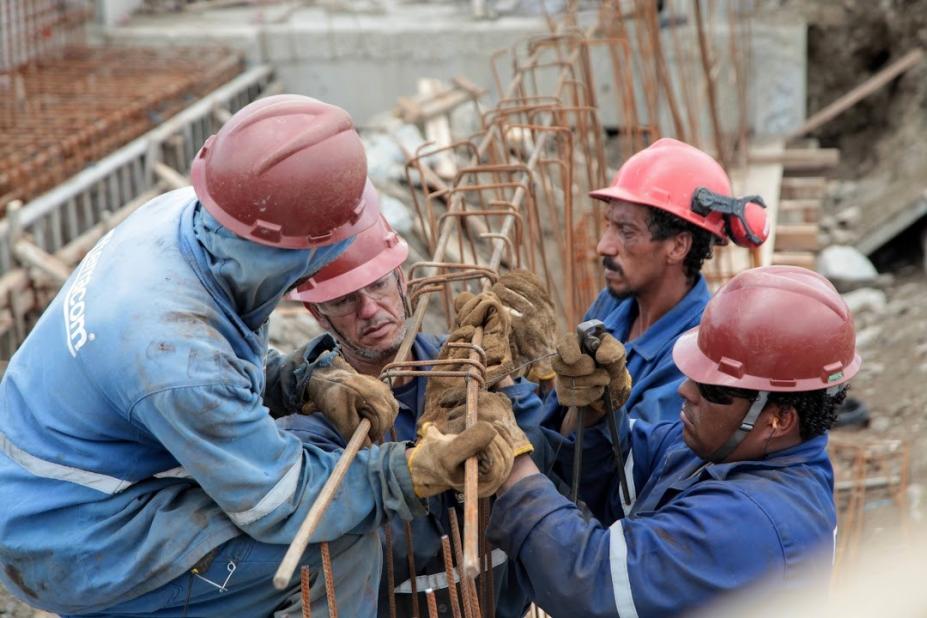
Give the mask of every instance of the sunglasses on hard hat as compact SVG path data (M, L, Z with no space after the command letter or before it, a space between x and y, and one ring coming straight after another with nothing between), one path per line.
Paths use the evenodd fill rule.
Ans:
M714 404L723 405L729 405L733 403L734 397L753 401L757 396L757 391L753 390L694 382L698 389L700 396L707 401Z
M394 271L361 289L329 301L317 303L316 306L321 313L327 316L339 317L355 313L362 305L362 295L375 301L382 301L398 290L398 278Z

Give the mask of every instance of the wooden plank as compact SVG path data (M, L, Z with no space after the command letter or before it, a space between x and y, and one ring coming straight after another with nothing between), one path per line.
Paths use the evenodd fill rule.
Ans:
M807 177L783 177L781 185L781 199L817 199L821 198L826 194L827 188L827 178L820 176L811 176Z
M767 205L767 215L771 223L769 237L756 253L756 265L768 265L772 263L772 256L777 232L775 222L778 216L780 196L780 190L783 174L782 160L784 148L784 138L775 138L753 146L751 150L751 162L746 169L736 174L731 172L735 195L739 196L753 194L761 195ZM733 265L741 270L753 266L753 260L748 249L738 248L740 256L738 262Z
M21 239L16 242L14 246L14 254L19 261L24 264L38 269L49 276L59 285L65 282L69 276L71 271L71 267L63 262L57 257L45 251L39 247L25 239Z
M775 251L772 257L772 263L776 265L787 265L798 266L814 270L816 267L816 256L813 252L793 251Z
M916 48L875 74L836 100L808 118L804 124L788 135L789 139L800 136L817 128L839 115L863 99L869 96L888 83L896 77L920 63L923 58L923 49Z
M785 150L778 154L773 154L752 148L749 157L749 164L763 164L778 163L782 165L785 170L803 172L833 168L840 162L840 149L830 148L822 148L820 149L791 149Z
M779 205L779 211L780 215L779 220L782 223L818 223L821 201L814 199L781 199Z
M815 251L819 248L818 239L818 226L815 224L781 224L776 226L775 250L784 252L799 251Z

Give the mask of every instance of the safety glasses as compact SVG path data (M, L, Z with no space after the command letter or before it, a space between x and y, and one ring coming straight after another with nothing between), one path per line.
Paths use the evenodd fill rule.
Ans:
M326 316L337 317L349 315L356 312L362 305L364 295L374 301L381 301L393 294L398 295L398 278L394 271L389 274L358 290L332 300L315 304L319 311Z
M736 397L753 401L757 396L757 391L753 390L694 382L695 383L702 398L711 403L721 405L730 405Z

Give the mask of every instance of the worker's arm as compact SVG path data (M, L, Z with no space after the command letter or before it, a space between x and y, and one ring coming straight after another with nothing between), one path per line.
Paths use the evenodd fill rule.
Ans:
M641 421L629 420L627 414L622 411L616 414L619 418L619 433L625 467L625 477L629 483L630 502L625 502L620 487L616 461L613 454L612 441L604 417L596 424L586 428L584 432L582 466L580 477L579 497L596 517L607 524L623 517L629 511L641 489L646 485L662 456L672 441L670 437L673 423L662 423L655 425ZM575 432L564 438L558 450L556 470L564 480L572 480L575 448Z
M315 362L324 352L338 348L332 335L326 334L312 340L288 355L282 354L273 348L269 348L265 360L265 388L263 398L264 404L269 409L272 416L276 418L299 412L305 397L305 391Z
M778 534L764 512L747 496L721 482L703 482L653 515L620 520L607 528L595 519L586 520L574 504L560 494L546 477L539 475L528 457L520 457L494 505L487 538L517 562L519 580L527 583L530 593L540 607L555 616L613 617L660 616L676 615L704 604L719 592L739 589L759 579L768 569L782 568L783 558Z
M237 382L160 390L143 398L131 409L131 418L169 450L185 470L217 503L238 527L259 541L282 544L290 542L335 465L341 451L328 451L312 444L305 444L292 433L281 430L270 416L259 393L255 392L245 376L230 368L229 375L239 375ZM363 450L350 468L338 494L311 541L333 540L347 533L373 530L392 515L407 518L424 513L423 503L415 496L405 456L406 444L392 443Z

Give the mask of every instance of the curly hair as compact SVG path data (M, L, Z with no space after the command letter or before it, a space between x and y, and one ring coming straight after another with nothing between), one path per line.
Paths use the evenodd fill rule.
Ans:
M838 408L846 398L848 389L843 389L833 395L829 395L826 389L800 392L774 392L770 394L769 403L774 403L782 407L792 407L799 416L799 429L802 440L807 440L822 434L831 428L837 417Z
M692 244L683 262L683 266L686 277L690 283L694 282L700 273L704 261L712 257L712 246L716 243L716 239L710 232L658 208L649 208L649 214L648 227L653 241L664 240L684 232L689 232L692 237Z

